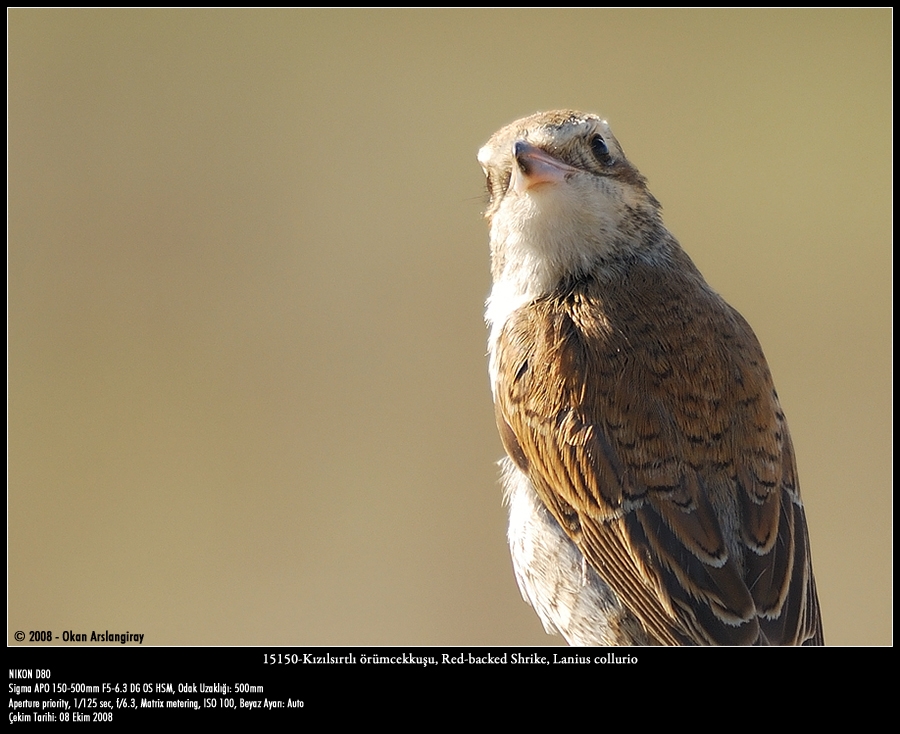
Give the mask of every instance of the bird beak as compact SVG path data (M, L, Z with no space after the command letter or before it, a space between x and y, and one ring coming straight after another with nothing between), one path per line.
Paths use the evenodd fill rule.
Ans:
M541 149L522 140L517 140L513 146L513 153L516 163L514 167L511 184L511 188L519 194L539 184L550 183L562 183L570 174L578 172L578 169L569 166Z

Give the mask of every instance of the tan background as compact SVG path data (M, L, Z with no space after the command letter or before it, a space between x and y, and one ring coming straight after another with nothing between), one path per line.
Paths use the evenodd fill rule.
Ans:
M495 129L526 113L562 105L603 113L665 207L666 220L713 285L750 320L766 349L796 444L828 643L891 644L892 140L891 11L106 11L14 10L9 13L9 642L15 630L143 632L148 644L552 644L513 585L495 464L502 451L493 427L481 306L490 286L478 149Z

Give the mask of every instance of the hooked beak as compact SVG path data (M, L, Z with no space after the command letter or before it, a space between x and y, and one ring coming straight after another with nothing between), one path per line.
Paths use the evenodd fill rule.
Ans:
M512 174L511 188L518 193L526 191L539 184L552 183L560 183L573 173L577 173L578 169L571 167L543 150L523 140L517 140L513 146L513 152L516 164Z

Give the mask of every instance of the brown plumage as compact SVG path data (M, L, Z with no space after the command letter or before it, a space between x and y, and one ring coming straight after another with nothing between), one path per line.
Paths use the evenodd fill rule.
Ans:
M510 544L520 587L550 631L558 631L574 644L822 644L822 629L791 439L762 350L748 323L711 289L661 221L659 206L603 121L592 115L565 111L534 115L499 131L478 154L488 180L494 286L488 305L492 384L499 430L508 455L503 473L511 509Z

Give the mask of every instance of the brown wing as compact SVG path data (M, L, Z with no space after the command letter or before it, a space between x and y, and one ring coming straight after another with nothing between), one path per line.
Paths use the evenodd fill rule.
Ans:
M590 563L656 640L665 644L788 644L822 639L804 515L797 490L793 449L762 352L749 326L697 278L674 283L649 269L601 286L591 279L518 310L505 324L496 349L498 422L509 455L529 476L543 501Z

